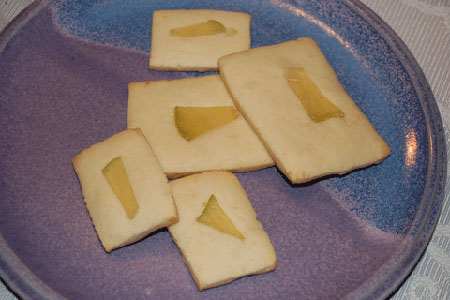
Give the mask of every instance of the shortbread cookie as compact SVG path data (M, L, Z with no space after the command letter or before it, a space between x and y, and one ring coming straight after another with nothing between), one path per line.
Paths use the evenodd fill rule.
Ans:
M256 135L248 125L244 118L236 111L236 117L233 121L210 130L188 141L176 127L174 110L178 108L233 107L233 103L226 89L218 75L211 75L202 77L182 79L170 81L142 82L129 83L128 116L128 128L141 128L143 133L151 145L167 176L172 177L198 172L215 170L250 171L259 169L274 165L273 161Z
M199 290L202 290L225 284L244 276L266 273L275 269L276 265L276 254L269 238L258 219L254 210L238 180L232 173L217 171L197 174L178 179L170 182L175 200L179 213L179 222L169 227L171 235L181 252L184 260ZM226 226L221 222L224 218L229 220L235 230L220 230ZM214 207L210 208L210 198L214 194L215 202ZM207 218L211 222L205 222L203 217Z
M80 181L85 202L101 243L107 252L137 241L152 232L172 224L179 219L168 181L150 146L139 129L129 129L115 135L84 150L72 160L74 168ZM128 188L124 191L123 185L130 185L134 198L128 206L124 204L120 193L129 194ZM118 159L125 171L120 167L120 171L113 165ZM107 175L112 174L113 179Z
M380 162L390 154L390 149L349 96L339 82L335 73L314 40L307 38L301 38L276 45L257 48L223 57L219 61L220 73L236 105L263 142L279 168L293 183L302 183L329 174L340 174ZM303 93L308 98L320 98L320 103L301 101L297 96ZM294 76L288 81L288 76ZM326 114L320 115L321 110Z
M217 59L223 55L246 50L250 48L250 15L240 12L201 9L199 10L161 10L153 12L153 19L150 56L149 65L150 69L161 70L192 71L200 71L217 70Z

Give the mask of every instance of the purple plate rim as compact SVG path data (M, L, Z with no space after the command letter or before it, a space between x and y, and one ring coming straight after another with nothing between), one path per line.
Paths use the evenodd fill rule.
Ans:
M376 298L385 299L394 293L410 274L422 256L428 244L437 225L441 211L443 202L447 175L447 165L445 136L439 108L424 73L408 47L389 25L384 22L376 13L358 0L344 0L352 8L369 24L374 28L390 47L410 77L416 79L411 81L417 94L424 113L428 132L427 136L430 143L429 163L427 167L427 178L419 208L406 236L411 236L411 241L404 240L389 261L394 263L388 268L383 267L381 271L374 275L372 280L368 281L346 297L350 299L369 299ZM376 286L369 286L373 281L377 282ZM386 276L388 274L394 276Z

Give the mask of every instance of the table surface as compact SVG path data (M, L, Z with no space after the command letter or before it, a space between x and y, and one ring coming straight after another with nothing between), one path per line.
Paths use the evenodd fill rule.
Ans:
M447 159L449 159L450 137L450 0L360 0L379 15L386 23L390 25L411 51L425 74L438 104L443 119L447 149ZM440 218L436 229L424 255L414 269L410 277L403 283L399 289L390 299L395 300L418 299L450 299L450 205L449 194L447 188ZM0 31L24 8L34 0L0 0ZM7 288L4 283L0 281L0 300L6 300L18 299ZM449 181L447 176L447 187Z

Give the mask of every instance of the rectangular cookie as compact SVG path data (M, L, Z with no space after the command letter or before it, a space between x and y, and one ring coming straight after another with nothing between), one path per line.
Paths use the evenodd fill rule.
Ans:
M179 219L168 181L150 146L139 129L129 129L116 134L102 142L92 145L73 158L72 162L80 182L85 203L100 240L105 250L109 252L116 248L130 244L139 240L154 231L172 224ZM131 217L104 173L104 169L116 157L121 157L127 175L128 181L135 196L136 202Z
M197 174L172 181L170 183L179 213L179 222L169 227L171 235L181 252L184 260L199 290L210 288L225 284L244 276L266 273L275 269L276 265L276 254L269 238L258 219L254 210L237 178L230 172L217 171ZM203 222L199 222L197 218L203 214L211 195L214 195L219 207L229 218L235 228L240 234L236 235L221 231ZM222 218L214 210L211 214L214 221Z
M164 171L168 177L173 177L198 172L216 170L243 171L251 171L275 165L273 161L256 135L248 125L244 118L239 113L236 119L229 123L211 130L189 141L182 136L176 126L174 116L174 107L201 107L234 106L230 96L218 75L209 75L196 78L190 78L168 81L144 82L134 82L129 84L128 109L127 124L128 128L140 128L152 147L161 164Z
M224 55L239 51L250 49L250 15L241 12L237 12L205 9L191 10L180 9L182 10L161 10L153 12L153 17L149 68L154 70L185 71L206 71L217 70L217 59ZM192 30L192 26L200 26L196 29ZM191 25L191 30L185 28Z
M339 82L336 75L315 41L310 38L300 38L276 45L256 48L244 52L228 55L219 59L220 74L236 105L263 142L279 168L293 183L302 183L329 174L340 174L380 162L390 154L390 148L372 126L366 117L354 103ZM307 93L314 94L320 91L338 110L337 116L321 121L315 121L309 116L305 107L291 87L285 74L290 68L302 69L308 75L310 87L306 89ZM315 85L317 89L314 93L310 85Z

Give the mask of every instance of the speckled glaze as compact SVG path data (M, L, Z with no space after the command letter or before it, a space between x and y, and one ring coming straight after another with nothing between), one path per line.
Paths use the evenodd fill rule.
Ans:
M256 1L96 0L39 2L24 11L0 36L0 181L0 275L18 295L31 299L335 299L374 299L388 297L410 272L426 246L439 215L446 176L445 142L438 108L424 76L406 47L379 18L355 0L339 1ZM272 44L303 36L313 37L322 49L346 90L391 147L392 155L380 164L342 176L327 177L304 185L291 185L276 168L237 174L274 246L278 258L277 269L271 273L239 279L231 284L209 290L198 292L169 233L164 229L136 243L108 254L101 247L83 202L80 186L70 160L83 149L126 128L127 82L176 78L202 74L154 72L147 69L152 10L163 8L211 8L249 12L252 17L252 47Z

